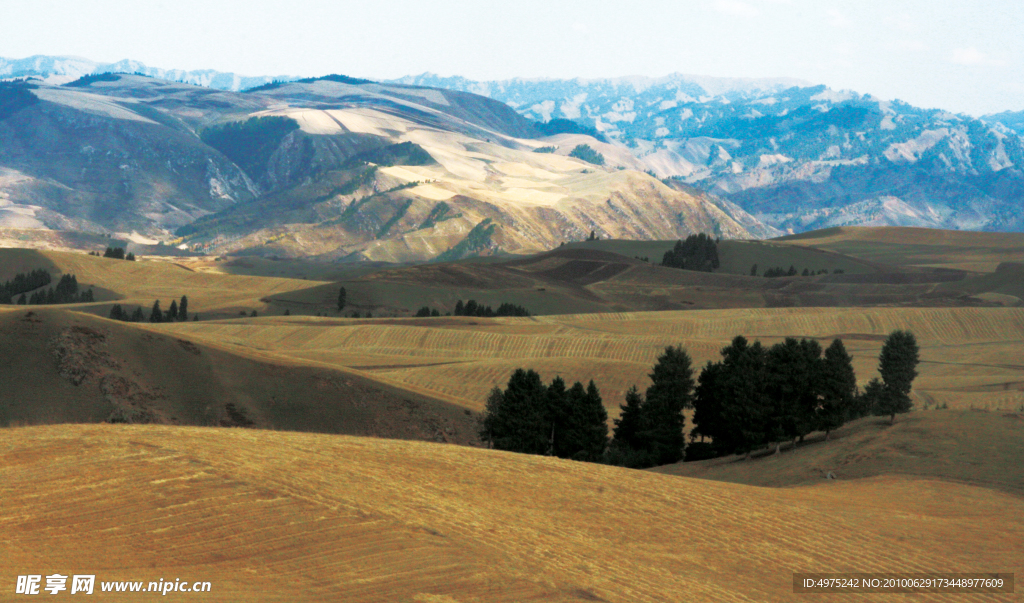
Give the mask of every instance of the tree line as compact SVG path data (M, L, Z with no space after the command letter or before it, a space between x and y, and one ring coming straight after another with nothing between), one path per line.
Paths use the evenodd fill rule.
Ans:
M761 276L768 278L787 277L798 276L798 271L793 264L787 269L780 267L774 267L766 269ZM830 273L827 269L821 269L814 271L804 268L800 275L805 276L810 276ZM751 265L750 276L758 276L758 264ZM843 274L844 270L837 268L833 270L833 274Z
M126 253L124 248L118 247L110 247L108 246L101 256L103 257L131 261L136 261L136 256L131 252ZM90 252L90 255L100 256L99 252Z
M696 271L711 272L720 266L716 240L705 233L689 235L685 241L679 239L671 250L665 252L662 262L663 266Z
M34 290L52 283L52 277L49 272L43 269L36 269L29 272L16 274L13 279L4 282L0 287L0 304L12 304L15 296Z
M497 317L506 316L530 316L529 311L525 307L507 302L500 304L496 310L492 310L491 306L484 306L471 299L464 304L460 298L457 301L452 314L456 316Z
M515 370L504 391L496 387L489 393L480 436L495 449L587 461L600 461L605 452L608 438L607 414L596 386L592 380L585 387L578 381L568 389L562 377L556 377L546 386L536 371L521 369Z
M136 306L134 311L130 313L119 304L113 304L108 318L128 322L149 322L153 323L176 322L181 322L189 320L188 301L187 296L183 295L180 302L173 300L166 311L161 309L160 300L154 301L147 319L141 306ZM198 320L198 315L192 315L193 321Z
M743 454L774 445L778 453L782 442L800 440L813 431L825 431L825 437L846 422L870 414L891 416L911 410L910 393L920 355L915 337L908 331L893 331L886 339L879 357L879 378L872 379L862 393L857 389L852 360L840 338L823 351L816 340L788 338L769 348L738 335L721 353L721 361L707 363L695 381L691 358L683 347L667 346L650 372L651 385L642 394L635 385L627 392L610 440L597 386L591 381L586 390L579 382L567 391L560 377L545 387L534 370L516 369L504 390L495 387L488 397L481 438L496 449L557 456L641 468L678 462L731 454ZM685 408L695 411L689 444L684 440Z
M29 273L19 274L11 281L7 281L0 292L0 303L24 305L46 305L94 302L94 294L92 288L80 292L76 276L72 274L64 274L55 286L44 290L39 288L53 281L51 275L44 270L34 270ZM16 302L12 301L16 291L21 293ZM29 295L25 294L32 289L39 289Z

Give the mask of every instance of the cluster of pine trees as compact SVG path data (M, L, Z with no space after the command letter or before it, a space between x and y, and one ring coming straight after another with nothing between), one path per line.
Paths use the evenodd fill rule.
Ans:
M708 362L695 383L691 359L683 347L668 346L659 357L650 374L651 384L643 394L634 386L627 393L609 443L606 424L607 416L593 380L586 389L578 381L568 391L560 377L545 385L534 370L516 369L504 390L494 387L488 398L480 437L497 449L643 468L688 460L744 453L775 444L778 453L782 441L795 441L814 431L824 431L826 436L846 422L870 414L890 416L890 422L913 406L909 395L919 359L917 341L909 331L894 331L887 337L879 357L880 379L873 379L862 393L858 392L852 361L841 340L837 339L823 352L816 340L789 338L769 348L738 335L722 352L722 361ZM685 444L683 409L694 409L690 445Z
M13 304L15 296L48 285L52 280L50 273L42 269L38 269L25 273L17 273L14 278L3 283L0 287L0 304Z
M768 278L787 277L798 276L798 271L793 264L787 269L780 267L773 267L765 270L762 276ZM821 269L813 272L805 267L800 275L805 276L810 276L830 273L827 269ZM753 264L750 271L750 276L757 276L758 268L758 264ZM833 272L835 274L841 274L845 272L841 269L836 268Z
M20 305L45 305L94 302L93 289L79 291L77 279L74 274L66 274L61 277L56 286L38 290L27 297L24 288L16 303ZM50 276L47 272L45 278L40 275L40 271L34 271L28 275L35 275L19 280L22 274L17 275L14 281L10 281L4 286L11 285L11 289L5 289L0 295L0 303L12 303L10 291L19 287L25 287L33 285L41 286L52 281Z
M608 440L607 415L598 390L592 380L585 388L579 381L567 389L564 380L557 376L548 386L544 384L537 372L520 368L513 373L505 390L495 387L488 396L481 434L481 438L496 449L587 461L600 461L604 455Z
M110 247L108 246L102 255L102 257L131 261L136 261L136 256L131 252L126 254L124 248L118 247ZM99 252L90 252L90 255L100 256Z
M419 308L415 315L417 317L437 317L441 316L440 312L436 309L437 308L433 309L428 306L424 306Z
M711 272L720 266L716 240L704 233L687 236L686 241L678 240L673 249L665 252L662 262L663 266L678 268L687 270Z
M521 306L507 302L500 304L496 311L489 306L484 306L471 299L464 304L462 300L458 299L453 311L453 315L458 316L494 317L509 316L530 316L529 310Z
M692 362L684 347L669 346L659 357L650 376L652 383L642 395L634 385L627 393L625 404L620 406L620 417L615 420L614 434L608 456L608 463L630 467L642 468L682 461L685 444L683 430L685 423L683 409L692 407L694 386Z
M187 296L183 295L178 303L173 299L167 311L162 311L159 300L154 301L147 322L155 323L187 321L189 317ZM119 304L114 304L110 311L109 318L127 322L145 322L146 318L141 307L137 306L134 311L130 313ZM193 315L193 320L198 320L198 315Z
M774 444L778 453L781 442L801 440L812 431L824 431L827 441L829 433L847 422L870 414L891 415L909 411L912 405L909 395L918 360L918 349L913 333L895 330L887 339L881 351L879 369L883 380L874 379L863 393L858 392L851 359L840 339L835 339L822 355L821 346L814 340L789 338L769 348L739 336L721 351L722 361L708 363L701 372L693 397L694 417L691 438L710 438L710 443L692 443L686 453L690 459L749 452Z

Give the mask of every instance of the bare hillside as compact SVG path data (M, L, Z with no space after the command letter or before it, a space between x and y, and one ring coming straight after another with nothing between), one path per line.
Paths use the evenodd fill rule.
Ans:
M107 425L34 427L4 430L0 451L0 549L5 583L18 575L47 570L95 575L102 581L175 579L212 582L206 600L489 603L508 601L643 603L793 600L792 573L799 571L1023 571L1024 504L1017 496L939 481L888 477L780 490L676 477L556 459L429 443L231 429ZM878 595L805 595L816 601L877 600ZM986 601L1013 601L1016 595L972 595ZM930 594L929 600L964 600L962 595ZM168 600L199 599L195 593L168 594Z

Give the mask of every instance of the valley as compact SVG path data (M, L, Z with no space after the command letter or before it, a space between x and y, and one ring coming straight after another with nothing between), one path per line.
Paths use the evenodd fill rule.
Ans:
M794 572L1024 572L1024 362L1024 237L1019 207L1024 147L1014 112L976 118L792 80L696 77L479 81L426 75L381 82L344 75L275 78L37 57L0 63L0 98L0 286L0 442L0 600L8 600L16 577L44 572L95 574L98 581L209 580L211 601L618 602L793 600ZM632 412L674 404L690 373L662 361L671 345L685 351L694 380L739 336L762 345L773 364L710 376L702 395L719 406L681 405L666 423L640 413L634 430L653 450L665 428L684 441L647 464L617 430ZM751 433L752 448L705 441L696 412ZM493 420L505 403L517 434L536 430L531 453L498 441ZM931 592L922 601L1016 601L1014 593ZM585 411L600 449L571 448ZM898 595L814 593L807 601L887 600ZM818 357L838 339L846 346L838 364ZM843 404L839 423L827 423L833 397ZM787 340L810 360L782 356ZM913 345L893 351L894 332ZM912 407L887 410L904 394Z

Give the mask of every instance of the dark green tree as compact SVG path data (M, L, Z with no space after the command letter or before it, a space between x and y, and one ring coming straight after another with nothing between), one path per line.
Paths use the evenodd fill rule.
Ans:
M554 454L562 458L594 462L601 458L608 444L607 412L604 407L597 387L591 379L586 389L580 382L576 382L565 394L565 404L559 418L561 427L556 428L554 442Z
M179 321L188 321L188 300L187 296L183 295L179 303L178 308L177 316Z
M751 266L750 275L751 276L757 276L758 263L757 265L756 263Z
M625 449L638 449L642 447L641 433L642 429L642 409L644 402L643 396L635 385L626 392L625 404L620 405L620 417L614 420L613 439L612 445Z
M154 323L158 323L162 322L163 318L163 314L161 309L159 300L156 300L153 305L150 313L149 322Z
M172 300L171 304L166 312L164 322L174 322L178 320L178 306L176 301Z
M347 293L345 287L341 287L339 291L337 302L337 306L339 313L345 307L347 300Z
M457 300L457 301L453 311L453 316L459 316L464 315L464 305L461 299Z
M765 391L769 405L765 424L767 440L776 442L776 454L782 440L790 439L794 442L816 428L820 373L820 345L814 340L788 338L769 349L766 356L766 372Z
M852 364L852 359L847 352L842 340L836 338L825 351L822 363L820 383L821 405L818 417L818 428L825 431L825 439L827 442L831 431L841 426L853 413L853 406L856 393L856 378Z
M550 434L548 402L546 388L535 371L519 368L513 373L504 392L500 392L500 400L489 397L487 412L484 421L481 437L492 444L494 448L531 454L546 454L550 449Z
M745 453L749 459L750 452L766 443L766 416L770 404L764 389L767 377L766 362L766 351L758 340L751 344L742 336L737 336L730 345L722 350L722 367L715 379L715 386L720 400L722 420L715 438L717 448L723 453Z
M114 304L110 310L109 319L119 320L123 321L127 318L122 307L118 304Z
M897 330L890 333L884 343L879 358L879 369L884 387L884 392L880 399L875 402L875 413L881 415L890 415L890 423L894 424L895 414L908 412L912 407L912 401L909 395L913 381L918 374L916 368L919 362L919 349L915 336L909 331Z
M143 322L144 318L144 314L141 306L137 306L133 312L130 318L130 322Z
M644 447L650 454L652 461L658 464L676 463L683 458L685 443L683 431L685 426L684 409L692 408L694 382L691 358L683 347L668 346L658 359L650 376L653 385L647 388L641 414L641 437Z

